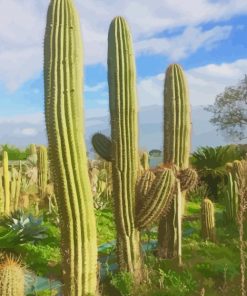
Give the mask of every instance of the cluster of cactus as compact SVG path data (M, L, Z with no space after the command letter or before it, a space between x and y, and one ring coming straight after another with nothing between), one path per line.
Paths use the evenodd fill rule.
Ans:
M160 221L158 231L158 256L168 258L178 256L180 264L181 262L181 239L182 233L181 235L183 205L185 202L185 196L186 190L196 182L197 176L195 172L189 168L189 159L191 143L191 128L190 105L186 78L181 67L176 64L171 64L166 71L164 90L164 143L163 160L164 164L175 165L180 172L178 172L178 178L181 182L180 191L183 190L182 194L177 190L174 196L173 203L170 210L167 215L163 216Z
M9 169L8 152L4 151L3 150L2 159L2 168L0 172L0 213L3 213L8 215L12 211L16 210L18 208L19 204L20 193L22 178L22 173L21 160L20 163L18 172L12 165L10 172Z
M235 160L234 162L226 164L227 177L227 181L225 195L225 215L226 221L237 223L240 201L240 199L246 189L247 183L247 161L245 160Z
M19 260L15 259L10 256L7 256L0 264L0 295L3 296L24 296L25 294L25 289L24 291L25 283L25 269L22 265Z
M209 240L215 242L216 237L215 228L215 221L214 210L214 206L211 200L207 198L204 198L201 205L201 230L202 238L205 240Z
M122 17L117 17L112 22L109 30L108 41L108 79L110 102L111 126L111 140L100 133L93 136L92 142L97 153L103 158L112 161L113 177L113 196L115 200L115 217L117 229L117 246L118 262L121 270L127 270L137 274L141 267L141 258L139 240L139 231L161 217L169 217L168 221L173 220L175 214L178 218L176 224L180 224L176 227L181 238L181 200L179 176L175 172L173 164L177 164L180 169L188 169L188 164L190 145L190 116L187 90L181 68L177 65L170 66L167 75L166 98L171 101L165 105L169 113L166 117L167 124L165 128L167 133L165 140L165 162L171 162L170 166L161 168L155 175L149 171L148 156L145 152L139 160L138 150L137 113L137 105L135 83L135 68L131 37L126 21ZM195 183L196 175L186 170L186 174L181 171L183 191ZM171 209L175 204L179 206L173 214ZM179 197L178 201L174 202L175 196ZM177 102L171 100L175 95ZM181 254L181 243L178 249ZM173 90L171 84L176 85ZM172 122L176 123L172 127ZM179 118L176 114L180 114Z
M96 295L97 273L97 253L96 224L93 205L93 201L88 172L88 166L84 138L84 127L82 127L83 112L82 99L82 50L79 18L72 0L55 0L50 2L48 10L44 46L44 73L45 95L45 117L49 146L48 150L57 201L59 210L61 234L62 239L61 244L63 279L64 283L63 290L63 296L77 296Z
M111 169L109 164L108 163L105 167L105 161L103 161L104 165L104 167L98 167L89 165L89 174L92 192L93 193L94 207L96 209L103 209L111 204L111 194L112 190L111 177Z

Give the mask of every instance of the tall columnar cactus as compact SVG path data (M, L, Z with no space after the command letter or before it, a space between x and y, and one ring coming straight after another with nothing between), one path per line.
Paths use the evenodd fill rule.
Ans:
M165 164L176 165L180 169L185 170L189 165L189 160L191 141L191 128L190 105L186 78L181 67L176 64L172 64L167 68L164 89L164 144L163 161ZM175 194L174 201L170 211L166 217L162 217L159 224L158 239L158 255L161 257L174 257L181 248L178 244L181 240L179 237L178 232L181 227L181 217L177 218L178 212L181 212L179 208L185 201L185 192L183 195ZM181 201L177 199L181 197Z
M37 149L35 144L30 144L29 151L30 149L29 153L30 151L30 155L35 155L37 153Z
M118 263L121 270L132 272L138 282L142 276L142 259L140 247L140 230L160 217L163 212L167 210L171 201L173 191L175 184L175 177L171 169L164 169L160 174L153 178L153 182L147 185L148 188L137 188L142 182L137 181L140 167L140 161L138 151L137 103L136 92L136 77L134 57L132 46L132 38L127 24L124 18L120 17L116 17L112 22L109 29L108 38L108 80L110 101L109 99L111 122L111 140L103 136L93 136L93 146L100 155L107 160L111 159L112 163L113 189L113 193L115 208L115 219L117 231L117 249ZM145 192L141 198L137 198L137 192Z
M4 193L2 181L2 175L0 172L0 214L3 213L4 213Z
M236 180L234 180L234 179L231 172L228 172L227 175L227 183L225 195L225 214L227 222L237 222L238 204L239 204L238 197L238 188Z
M19 169L17 178L15 197L14 210L17 210L19 206L19 202L21 189L22 177L22 164L20 160L19 165Z
M14 259L10 257L7 257L0 265L0 295L3 296L23 296L25 295L24 290L25 277L24 276L25 269L21 264L21 263Z
M64 285L63 296L69 296L96 295L97 277L97 254L96 225L93 204L92 194L89 181L85 143L83 138L84 134L84 127L82 127L83 112L82 97L82 49L79 19L73 0L51 0L48 10L44 47L44 71L45 93L45 116L49 147L49 158L51 162L52 174L54 181L55 192L59 208L61 233L62 240L61 244L62 250L62 264Z
M47 187L48 171L48 162L47 149L44 145L40 146L37 154L38 156L37 160L38 176L38 183L39 195L41 199L43 199L45 195L46 185Z
M3 180L4 198L4 211L7 216L10 212L10 182L9 177L8 160L8 153L5 151L4 150L2 156L3 174Z
M201 230L202 238L205 240L210 240L214 242L215 240L215 223L214 210L214 206L210 199L206 198L202 201L201 208Z
M10 193L11 207L11 211L15 210L14 209L16 193L17 182L16 177L16 173L14 168L12 165L11 172L10 189Z

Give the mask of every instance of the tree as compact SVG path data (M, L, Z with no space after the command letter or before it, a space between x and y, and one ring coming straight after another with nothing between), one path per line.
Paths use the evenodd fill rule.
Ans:
M213 116L210 120L218 129L223 132L228 136L232 138L237 138L241 140L247 138L247 75L245 75L244 79L240 81L240 83L235 86L226 87L223 93L217 95L214 104L206 107L205 110L212 112Z

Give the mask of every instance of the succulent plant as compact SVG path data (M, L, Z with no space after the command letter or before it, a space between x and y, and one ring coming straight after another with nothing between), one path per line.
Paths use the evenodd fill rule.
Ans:
M25 286L25 269L21 263L20 260L15 259L11 256L7 256L4 260L4 261L0 263L0 295L3 296L24 296L25 294L24 288Z
M45 95L45 118L49 145L48 150L54 184L55 193L59 209L62 240L61 244L63 277L64 284L63 291L63 296L78 296L95 295L97 288L97 253L96 224L93 205L93 201L88 172L86 148L84 137L82 96L82 49L79 17L72 0L52 0L48 8L44 48L44 73Z
M214 210L214 206L211 200L207 198L206 198L202 201L201 208L201 230L202 236L204 240L210 240L214 242L216 237L215 236L215 223Z

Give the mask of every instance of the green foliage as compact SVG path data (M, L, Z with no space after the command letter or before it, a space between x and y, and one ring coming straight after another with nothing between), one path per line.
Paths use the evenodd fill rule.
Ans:
M35 245L31 243L26 243L22 245L15 248L15 252L17 252L21 255L23 259L30 268L35 271L36 274L40 276L49 276L50 273L57 276L61 276L61 258L59 245L54 247L47 245L38 245L40 244Z
M194 202L201 202L203 198L209 195L209 190L207 184L203 183L205 182L200 182L197 186L188 192L186 198L191 201Z
M160 157L162 155L162 151L157 149L153 149L149 151L149 156L154 157Z
M98 241L98 245L100 245L103 243L111 241L115 239L116 232L115 228L115 224L113 214L111 210L103 209L105 210L98 210L95 212L96 216L97 228L98 238L97 236Z
M224 91L218 95L216 97L214 104L209 106L205 108L207 111L212 112L212 117L210 120L216 127L231 138L235 138L242 139L246 137L247 117L246 97L247 85L247 75L245 75L243 79L235 86L226 87Z
M11 230L5 227L0 226L0 248L3 249L11 249L15 247L17 245L22 243L21 238L21 231L15 230Z
M47 231L46 227L43 224L43 219L41 218L37 218L31 215L32 214L27 215L22 212L24 211L18 210L14 212L7 216L3 216L0 221L0 225L10 230L14 231L19 234L18 235L20 242L24 243L25 242L36 242L43 239L47 237L46 231Z
M207 184L209 191L210 197L217 197L218 190L218 186L223 182L226 175L225 168L226 163L231 162L242 157L238 149L233 145L227 145L225 146L211 147L207 146L203 147L199 147L192 155L190 160L193 167L197 169L200 180Z
M13 145L3 144L5 145L1 145L1 151L6 151L8 154L9 160L26 160L29 154L29 149L28 147L23 150ZM2 156L0 153L0 160L2 160Z
M133 276L131 273L125 272L119 272L112 276L111 283L120 293L121 296L130 296L132 291L134 287L134 281Z
M167 292L166 296L171 295L179 295L181 296L186 295L190 295L195 291L197 287L197 283L193 278L192 274L188 271L177 272L172 270L168 270L166 273L163 269L159 269L160 279L161 282L165 288Z

